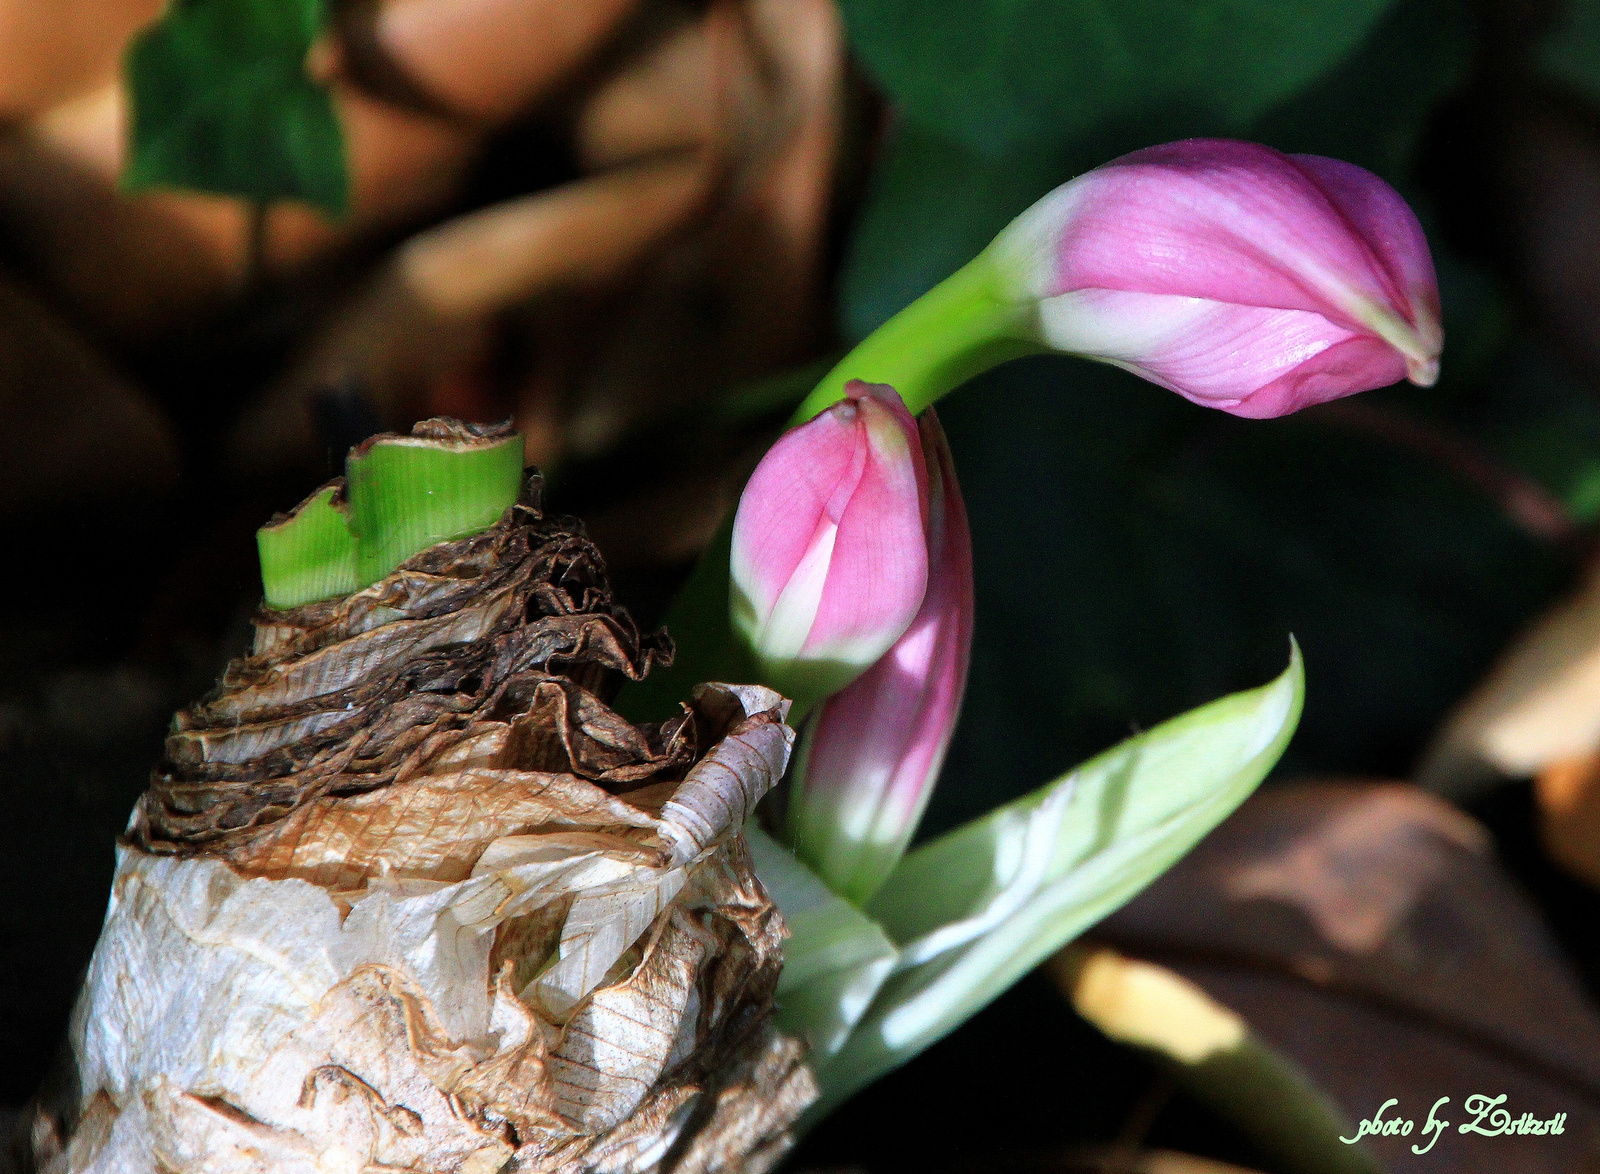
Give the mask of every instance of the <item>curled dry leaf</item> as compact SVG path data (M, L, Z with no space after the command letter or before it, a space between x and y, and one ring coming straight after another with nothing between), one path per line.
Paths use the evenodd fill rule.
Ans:
M752 870L739 827L783 772L792 741L783 698L759 686L703 685L676 719L634 727L605 704L614 686L671 655L664 636L642 636L611 598L599 556L573 521L545 516L530 492L486 533L429 548L371 587L342 598L257 616L254 652L231 663L215 693L178 714L163 762L120 848L111 906L71 1031L80 1092L61 1124L70 1141L44 1165L52 1171L527 1171L763 1170L787 1148L787 1127L816 1094L799 1046L769 1024L785 928Z

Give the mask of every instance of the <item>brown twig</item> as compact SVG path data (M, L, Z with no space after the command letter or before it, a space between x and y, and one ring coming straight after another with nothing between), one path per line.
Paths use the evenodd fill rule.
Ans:
M1585 533L1562 502L1544 486L1509 465L1477 443L1434 422L1376 403L1346 399L1312 409L1318 419L1420 454L1482 491L1519 530L1542 543L1577 550L1585 541Z

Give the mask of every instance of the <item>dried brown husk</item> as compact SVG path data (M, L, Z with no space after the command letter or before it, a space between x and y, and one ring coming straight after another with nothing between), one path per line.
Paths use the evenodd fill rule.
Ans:
M781 777L793 739L782 698L758 686L703 685L672 721L635 727L606 705L612 689L671 657L664 635L643 636L611 597L599 555L572 521L547 517L529 495L487 533L432 548L354 596L258 616L254 652L230 664L217 691L177 715L166 753L121 845L111 909L72 1028L80 1094L58 1132L71 1140L40 1164L64 1171L694 1171L766 1169L788 1146L788 1127L816 1093L800 1046L769 1023L785 928L749 862L739 830L754 804Z

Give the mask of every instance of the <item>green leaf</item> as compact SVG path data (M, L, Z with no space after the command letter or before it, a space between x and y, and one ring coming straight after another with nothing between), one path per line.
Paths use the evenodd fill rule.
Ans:
M838 1054L817 1068L823 1092L816 1116L942 1037L1066 942L1137 894L1245 799L1280 758L1298 721L1303 701L1303 666L1296 646L1287 671L1267 686L1222 698L1121 744L1055 782L911 852L867 908L901 950L900 964Z
M350 505L349 526L355 539L357 579L363 584L375 583L413 555L437 543L475 534L493 525L518 496L523 482L523 439L516 433L488 444L475 439L454 442L419 436L383 435L352 450L347 460Z
M1161 110L1188 109L1237 133L1248 121L1299 90L1357 45L1388 6L1391 0L1002 0L846 0L843 6L851 40L873 73L911 118L983 150L1008 149L1025 140L1064 142L1111 123L1124 122Z
M352 593L361 585L358 579L356 542L350 532L346 507L340 499L340 484L322 486L286 516L257 530L257 546L267 606L281 610L311 601Z
M485 434L471 426L434 420L416 425L411 435L382 434L351 450L346 462L347 475L320 488L288 514L259 529L257 537L264 591L269 606L281 609L349 593L378 581L406 560L433 545L479 533L496 523L521 494L524 476L522 436L495 428Z
M131 45L126 64L132 107L132 151L122 180L128 188L179 187L232 195L264 204L283 199L303 200L337 216L348 209L348 184L343 139L330 94L306 74L305 58L325 19L324 0L174 0L163 17Z
M782 1029L807 1041L813 1064L838 1051L895 965L899 952L878 924L835 893L788 850L751 823L744 832L757 873L788 926L784 966L777 989L777 1022Z

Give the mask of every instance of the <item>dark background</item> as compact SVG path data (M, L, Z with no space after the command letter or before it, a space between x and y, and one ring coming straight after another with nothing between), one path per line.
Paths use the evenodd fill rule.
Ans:
M625 598L647 622L658 620L706 530L685 497L721 500L787 413L785 385L758 382L827 359L967 258L1034 198L1080 171L1133 148L1185 135L1228 134L1347 159L1379 172L1412 200L1430 233L1445 306L1444 376L1434 389L1392 388L1271 422L1210 413L1113 369L1056 357L1024 360L988 374L941 405L972 517L980 613L963 721L923 833L937 832L1036 786L1132 731L1282 671L1292 632L1307 656L1308 706L1278 776L1407 777L1439 723L1519 629L1579 580L1594 558L1600 482L1600 6L1499 0L1300 0L1248 36L1208 22L1222 3L1103 5L1128 54L1082 33L1093 5L862 0L843 5L853 53L812 313L818 325L756 363L670 394L596 445L550 447L550 503L592 519ZM570 90L493 133L451 196L304 277L267 275L210 315L131 340L83 321L37 259L41 241L4 198L16 167L0 168L0 273L78 337L155 412L171 451L153 458L114 413L35 423L40 403L76 394L16 310L0 353L0 389L17 427L0 434L0 540L8 552L0 603L0 1104L26 1100L56 1049L103 911L115 844L175 707L200 694L244 644L259 595L252 530L330 474L348 443L461 401L482 418L528 414L528 376L551 346L515 309L496 316L471 397L397 395L359 383L318 390L314 439L247 470L229 466L239 433L348 293L411 233L475 208L577 177ZM817 1131L801 1161L882 1169L1050 1168L1062 1145L1110 1140L1154 1114L1149 1141L1268 1166L1246 1140L1075 1017L1037 975ZM1527 783L1511 780L1474 800L1507 864L1595 991L1594 893L1550 865L1533 834ZM727 397L766 386L769 407L727 411ZM701 20L707 7L689 4L653 21ZM1004 1121L1006 1154L985 1134ZM108 260L101 282L126 280Z

